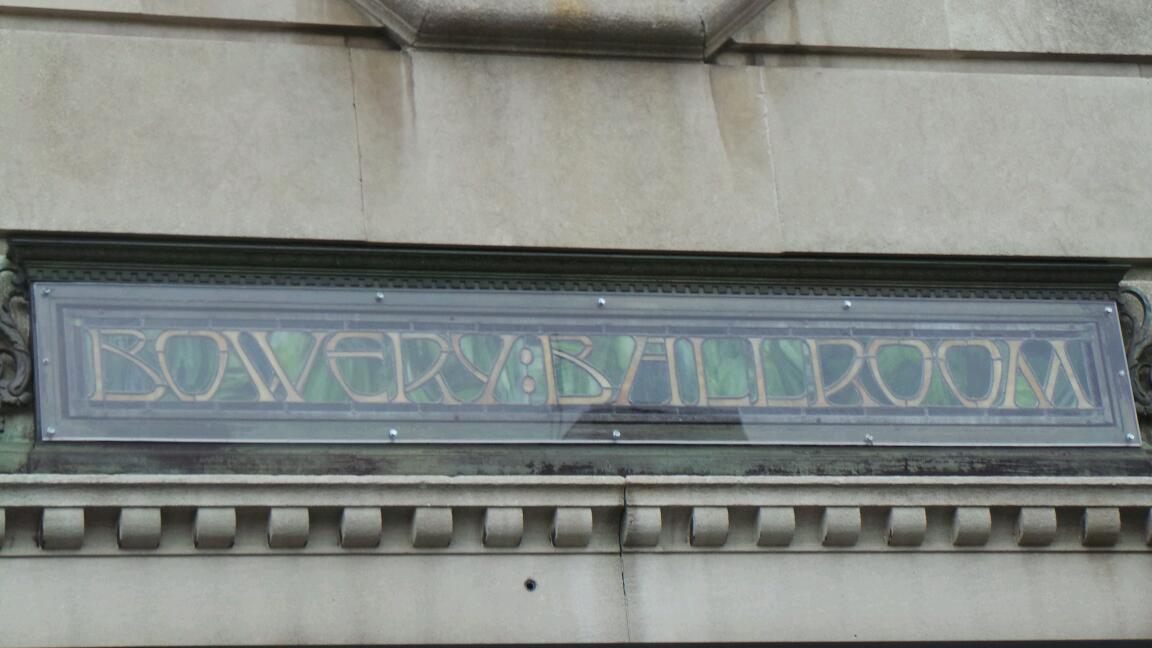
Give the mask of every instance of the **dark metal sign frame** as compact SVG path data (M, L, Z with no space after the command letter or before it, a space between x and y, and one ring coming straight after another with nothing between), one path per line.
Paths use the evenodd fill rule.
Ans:
M1114 303L1106 300L966 299L705 294L671 295L647 292L605 294L573 290L414 289L242 287L37 282L33 286L37 357L42 364L37 383L40 433L43 440L217 441L343 443L461 442L466 443L705 443L1035 446L1133 445L1137 430ZM617 334L689 341L710 336L803 337L805 330L823 338L908 340L971 337L974 325L1017 340L1046 334L1089 340L1094 392L1081 409L1002 413L976 422L966 410L910 413L896 408L838 407L792 407L769 411L752 406L765 396L749 390L746 403L729 402L725 408L664 408L647 419L633 407L550 407L551 425L541 434L540 408L486 407L483 416L463 425L451 423L464 409L427 404L422 408L355 405L341 409L294 406L201 408L183 402L150 409L98 411L77 398L81 347L63 331L79 315L104 312L105 321L116 322L115 309L122 309L122 329L149 312L178 332L197 322L242 336L243 321L265 327L271 312L278 321L311 322L326 330L345 328L382 331L420 321L448 344L447 322L537 337L547 344L548 336L611 330ZM241 349L219 332L223 352ZM745 430L728 438L720 431Z

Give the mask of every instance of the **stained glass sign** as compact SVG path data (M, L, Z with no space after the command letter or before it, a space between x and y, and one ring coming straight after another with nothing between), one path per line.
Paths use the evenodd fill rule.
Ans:
M699 293L406 289L364 289L40 283L33 289L41 435L46 440L338 442L504 442L1087 445L1125 445L1136 426L1117 320L1110 303L1030 300L848 298Z

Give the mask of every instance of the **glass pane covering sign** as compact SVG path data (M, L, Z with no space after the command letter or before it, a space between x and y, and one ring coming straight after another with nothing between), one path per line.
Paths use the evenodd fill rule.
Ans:
M497 442L1090 445L1125 445L1136 424L1116 314L1106 301L792 297L739 294L417 289L366 289L40 283L33 292L40 434L46 440L337 442Z

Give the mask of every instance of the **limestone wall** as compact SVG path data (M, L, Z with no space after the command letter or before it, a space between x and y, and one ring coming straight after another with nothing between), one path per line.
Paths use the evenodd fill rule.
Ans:
M1152 4L1144 0L777 0L709 61L635 56L580 56L402 48L382 25L343 0L0 0L0 237L21 232L726 253L1094 258L1133 261L1137 282L1152 279ZM1152 635L1147 609L1152 485L1147 477L557 478L154 476L40 475L9 475L0 482L0 646L459 643L1142 639ZM23 453L32 441L30 415L5 413L9 443Z
M0 646L321 645L434 644L573 644L855 641L973 641L1142 639L1152 635L1145 598L1152 567L1147 526L1152 481L1147 478L616 478L442 478L15 475L0 477L0 513L8 512L0 559Z
M780 0L736 36L737 44L712 63L399 50L345 3L157 3L25 0L0 6L0 136L7 154L0 159L0 229L473 245L777 253L951 254L1149 259L1152 204L1147 151L1152 150L1152 84L1147 63L1152 10L1141 2L941 2Z

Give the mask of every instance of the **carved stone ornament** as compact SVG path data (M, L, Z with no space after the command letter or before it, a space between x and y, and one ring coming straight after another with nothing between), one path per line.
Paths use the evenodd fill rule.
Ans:
M30 330L29 301L26 281L21 271L6 259L0 259L0 407L22 406L32 402L32 360L30 350Z
M1123 287L1120 292L1121 305L1120 322L1126 345L1126 353L1129 373L1138 414L1145 417L1152 417L1152 303L1147 295L1138 289L1131 287Z

